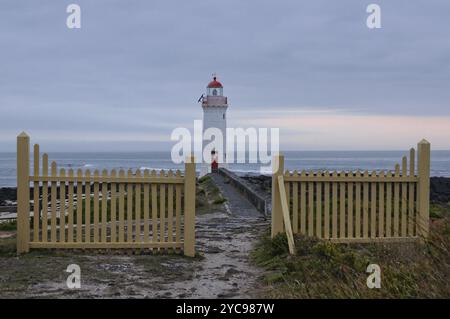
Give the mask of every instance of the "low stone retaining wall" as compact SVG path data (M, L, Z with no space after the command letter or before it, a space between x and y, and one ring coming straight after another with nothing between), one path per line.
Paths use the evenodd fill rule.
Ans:
M253 185L247 181L241 178L234 173L224 168L220 168L218 173L224 177L229 180L230 185L231 185L247 198L256 208L260 212L266 216L269 216L271 212L270 201L262 194L255 190Z

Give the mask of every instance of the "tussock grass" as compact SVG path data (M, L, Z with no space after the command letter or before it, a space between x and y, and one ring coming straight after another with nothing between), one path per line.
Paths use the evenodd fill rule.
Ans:
M0 222L0 231L15 231L17 228L17 221L15 220L10 220L12 221L8 221Z
M216 185L213 180L209 175L205 175L198 180L196 202L197 210L199 214L203 213L207 213L216 210L221 210L223 203L227 201L222 195L219 189Z
M432 218L429 239L424 242L395 244L336 244L311 238L299 236L295 238L297 252L296 256L289 256L286 236L282 233L273 239L266 235L252 253L253 261L266 270L263 280L264 289L260 297L279 298L450 298L450 209L445 206L432 208L441 213L438 218ZM372 263L381 266L381 289L369 289L366 284L368 274L366 270L367 266Z

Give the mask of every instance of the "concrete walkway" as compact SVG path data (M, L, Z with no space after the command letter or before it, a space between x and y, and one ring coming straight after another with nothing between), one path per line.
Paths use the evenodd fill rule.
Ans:
M218 174L210 174L213 180L220 190L222 194L227 200L226 205L229 209L230 214L236 217L252 217L260 219L262 218L262 214L256 210L253 204L249 202L246 198L233 187L225 181L224 177Z

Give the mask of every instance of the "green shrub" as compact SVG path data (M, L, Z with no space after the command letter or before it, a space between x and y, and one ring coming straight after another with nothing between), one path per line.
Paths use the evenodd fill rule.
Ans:
M202 184L208 181L211 181L211 177L208 175L206 175L202 177L197 181L201 184Z
M288 254L288 245L286 235L281 233L271 240L269 235L264 236L256 246L251 255L253 262L266 270L262 277L262 281L266 286L259 297L268 298L450 298L450 274L448 270L448 256L450 256L450 220L446 211L443 207L443 217L431 223L429 238L425 242L407 243L338 244L303 236L295 236L296 256ZM382 271L382 289L369 289L366 285L367 276L366 269L369 264L378 264Z
M227 201L225 198L221 197L218 198L213 201L213 204L222 204Z
M13 231L17 229L17 224L16 220L11 220L13 221L9 221L0 223L0 231Z

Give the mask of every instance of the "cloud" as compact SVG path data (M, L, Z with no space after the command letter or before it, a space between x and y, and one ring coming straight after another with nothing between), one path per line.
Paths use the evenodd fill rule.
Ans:
M259 127L278 127L280 131L280 137L281 149L288 150L395 150L408 149L424 138L431 142L433 149L448 149L450 137L450 116L439 117L435 116L420 116L360 115L350 114L343 112L330 112L309 112L302 114L294 114L279 113L250 119L242 118L234 123L237 126L244 126L255 125Z
M277 118L279 112L300 122L288 124L293 128L303 126L305 110L325 112L345 111L350 117L364 115L378 120L410 116L418 118L449 117L450 49L448 19L450 4L447 0L394 1L378 0L382 10L382 30L369 30L365 24L367 3L357 0L331 1L263 0L256 2L233 0L219 2L199 0L185 1L147 1L77 0L82 10L82 29L69 31L65 25L67 2L51 0L37 1L3 1L0 5L0 60L0 151L14 149L14 135L23 130L31 131L36 138L46 137L49 144L68 147L60 142L62 136L71 140L72 149L85 148L76 141L77 137L88 136L103 141L119 135L140 141L142 136L148 136L151 141L167 135L177 126L191 127L194 119L201 119L201 108L196 102L213 72L217 72L230 102L229 116L259 118L264 114ZM350 134L339 147L365 148L368 141ZM316 136L315 145L329 145L326 134ZM398 143L406 144L411 142L407 135L408 126ZM129 148L131 143L118 141L114 148ZM289 135L290 145L295 145L296 135ZM414 136L416 128L412 125L410 135ZM415 124L412 120L403 123Z

